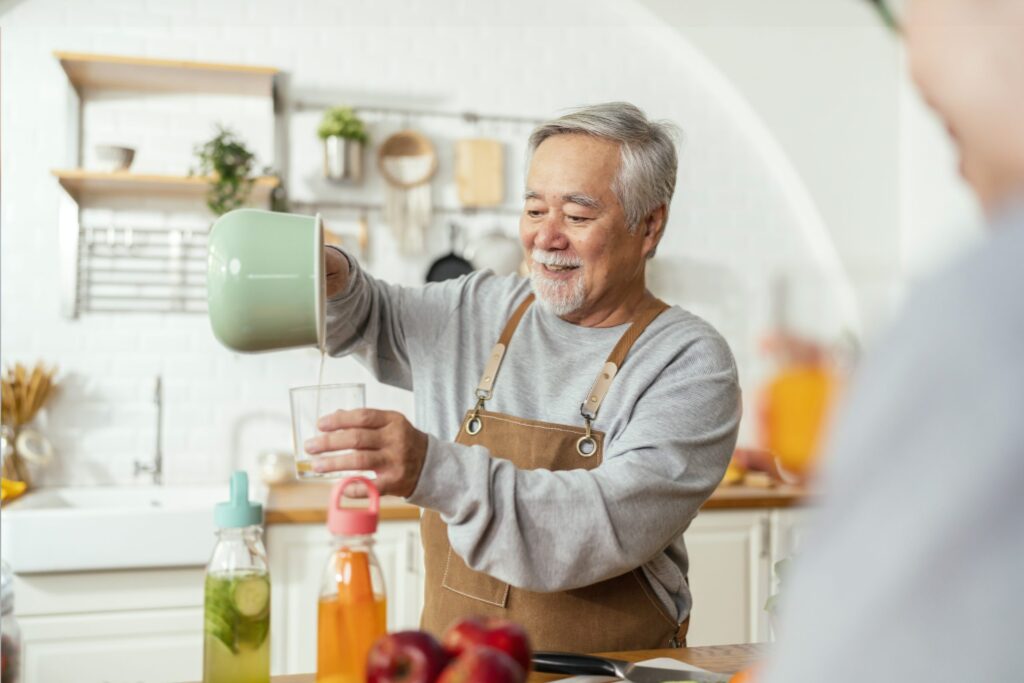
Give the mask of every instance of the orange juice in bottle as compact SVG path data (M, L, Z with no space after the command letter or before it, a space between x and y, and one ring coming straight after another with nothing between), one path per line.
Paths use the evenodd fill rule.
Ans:
M782 468L801 479L808 476L812 471L821 443L822 434L838 388L839 380L834 371L822 360L812 362L806 361L792 361L781 368L764 389L762 413L764 424L766 447L775 454Z
M318 604L317 683L364 683L367 654L374 641L386 633L386 598L382 573L373 549L379 511L379 494L371 481L360 477L351 477L337 483L332 492L327 524L333 537L331 551L324 571ZM341 498L345 487L356 481L363 483L369 494L369 507L341 507Z
M761 446L772 452L781 468L796 479L805 481L813 476L830 413L842 388L841 355L835 334L828 321L831 308L827 283L813 272L795 271L776 277L771 293L773 318L771 334L763 341L763 347L774 370L760 391L758 411Z

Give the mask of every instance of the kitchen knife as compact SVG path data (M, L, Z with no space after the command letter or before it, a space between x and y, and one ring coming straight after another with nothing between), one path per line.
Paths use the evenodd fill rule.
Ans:
M683 669L656 668L625 661L580 654L545 651L533 652L532 662L534 669L539 672L584 675L611 676L637 683L665 683L675 681L695 681L699 683L727 683L728 676L706 672Z

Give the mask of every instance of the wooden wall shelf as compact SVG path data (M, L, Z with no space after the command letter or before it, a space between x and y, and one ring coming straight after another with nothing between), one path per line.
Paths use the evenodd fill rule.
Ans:
M197 92L272 96L273 82L278 69L270 67L185 61L54 51L70 81L81 96L83 89L101 89L176 92Z
M51 171L67 192L78 202L83 195L99 194L136 195L152 196L153 194L203 197L207 191L209 178L205 176L182 176L132 173L128 172L102 172L79 169L58 169ZM277 177L263 176L255 179L250 197L250 204L267 204L270 193L281 183Z
M58 51L53 52L75 93L69 97L69 148L76 150L68 168L50 171L65 191L58 193L58 219L61 309L71 319L85 312L157 312L203 310L185 307L197 297L189 283L176 282L173 288L151 287L150 274L182 267L196 250L153 257L132 249L132 231L127 231L126 243L95 263L91 257L92 237L83 233L81 204L85 199L101 205L104 200L118 199L116 206L147 208L146 198L165 197L201 206L209 189L209 177L141 173L128 171L106 172L83 169L83 115L88 97L103 90L131 93L168 93L242 95L268 99L274 113L274 155L281 156L287 152L287 130L281 124L277 87L280 71L272 67ZM267 176L255 178L246 205L269 207L272 192L281 184L279 178ZM103 274L105 268L121 272L133 271L134 281L117 282L118 287L103 290L91 276ZM89 248L82 249L83 239L89 243Z

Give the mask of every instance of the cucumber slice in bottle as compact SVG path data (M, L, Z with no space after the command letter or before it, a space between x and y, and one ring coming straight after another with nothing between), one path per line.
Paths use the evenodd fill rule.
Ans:
M219 614L215 612L207 611L204 620L204 628L207 634L208 634L221 643L230 651L237 652L235 645L235 635L234 630L231 625Z
M255 649L262 645L269 632L269 617L265 616L262 618L251 620L240 621L236 629L237 643L239 647L246 647Z
M262 615L268 607L270 594L270 586L265 576L250 576L236 579L232 589L232 601L236 610L242 617L250 619Z
M204 611L205 631L233 651L235 647L234 643L235 639L234 626L238 616L231 599L231 583L229 579L216 576L207 576L205 586Z

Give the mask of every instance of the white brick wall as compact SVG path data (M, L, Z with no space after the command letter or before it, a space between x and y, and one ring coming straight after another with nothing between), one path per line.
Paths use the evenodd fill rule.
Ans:
M68 165L67 82L51 51L62 50L273 65L290 73L293 95L335 93L356 103L399 103L416 107L545 116L578 104L614 99L631 100L654 116L679 122L686 134L677 200L651 283L658 293L707 317L727 335L739 359L748 397L763 371L754 350L767 319L766 286L775 268L797 265L820 267L830 274L843 305L849 305L833 248L803 187L750 111L700 55L630 2L570 0L564 3L445 0L247 2L25 0L2 18L2 273L2 349L4 362L44 360L61 364L63 389L40 423L60 450L60 463L41 476L46 484L130 483L133 459L150 457L154 440L153 378L161 373L165 385L164 446L167 481L185 483L224 477L234 465L247 465L264 448L290 448L287 388L314 382L319 354L313 349L249 356L233 354L215 343L204 316L95 314L68 321L58 313L56 234L58 189L49 169ZM124 143L138 148L134 171L185 172L195 144L209 138L214 121L232 125L258 152L261 163L271 163L271 112L265 99L106 93L86 100L83 141L88 165L94 143ZM372 177L360 190L340 190L320 180L315 112L292 115L289 187L294 199L380 198L380 182ZM204 223L210 218L194 206L119 202L85 207L83 223L99 225L128 220L161 228ZM372 271L402 282L419 282L429 260L448 249L443 217L433 225L429 253L418 259L399 259L387 229L374 219ZM411 412L412 396L375 383L351 360L330 359L324 381L368 381L368 404ZM461 124L424 119L408 121L437 140L443 162L433 193L436 204L452 204L450 140L474 131ZM521 191L522 149L528 131L521 126L489 125L478 132L508 140L510 204ZM468 237L497 225L514 235L515 219L479 216L463 221ZM370 121L375 140L404 122L400 120ZM343 226L350 218L334 216L332 225Z

